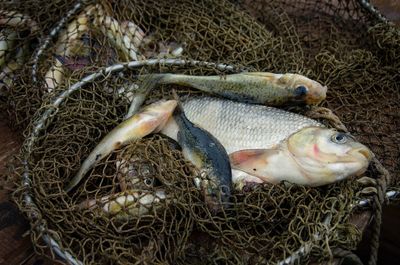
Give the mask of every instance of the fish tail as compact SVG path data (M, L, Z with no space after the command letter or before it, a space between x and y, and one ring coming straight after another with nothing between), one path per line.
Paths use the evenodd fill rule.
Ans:
M183 108L182 103L175 89L172 90L173 97L177 102L177 107L175 109L174 113L177 115L184 115L184 111Z
M134 115L139 109L146 99L149 93L159 84L161 79L163 78L163 74L151 74L147 75L144 75L138 76L138 79L142 81L138 89L136 90L135 94L128 111L124 118L125 119L127 119Z
M137 91L138 94L141 94L147 96L151 90L159 84L163 83L161 82L164 77L163 74L149 74L147 75L139 76L139 80L140 79L142 83Z

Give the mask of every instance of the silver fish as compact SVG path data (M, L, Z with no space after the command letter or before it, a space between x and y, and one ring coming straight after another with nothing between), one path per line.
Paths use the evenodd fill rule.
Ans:
M259 105L253 105L210 97L202 97L187 100L182 103L187 118L196 124L208 131L222 143L228 154L237 151L245 149L266 148L270 148L286 138L293 133L303 128L311 126L323 126L322 124L314 120L298 114L271 107ZM162 129L162 133L176 140L178 128L174 122L171 121Z
M239 188L249 182L264 182L277 183L284 180L303 185L314 186L321 186L341 180L350 176L362 174L367 168L369 163L373 156L372 152L365 146L355 140L352 136L326 128L319 122L297 114L274 108L258 105L252 105L226 100L206 97L191 99L183 103L183 107L188 119L205 129L219 140L230 156L230 160L233 171L232 180ZM172 138L177 140L177 123L171 118L160 132Z

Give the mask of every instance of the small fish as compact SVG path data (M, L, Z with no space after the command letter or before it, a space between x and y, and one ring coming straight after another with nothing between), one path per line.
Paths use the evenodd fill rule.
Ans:
M47 92L51 92L59 86L63 81L65 72L63 58L69 58L76 55L75 53L79 50L84 46L82 39L82 36L89 31L88 23L89 19L88 11L84 11L75 19L68 24L66 29L61 32L57 41L55 54L57 55L54 60L50 68L46 73L44 78L47 89Z
M0 25L5 25L9 26L14 27L20 30L22 28L26 27L30 28L30 29L32 33L36 33L39 29L38 24L32 19L27 15L19 13L15 12L17 11L12 11L0 10Z
M78 209L82 210L86 209L95 210L95 209L99 210L103 213L110 216L117 216L118 219L127 219L131 217L139 217L149 213L152 208L155 209L159 208L162 206L161 202L169 198L168 197L163 189L159 189L152 191L145 191L131 190L122 192L112 195L103 197L98 200L94 199L90 199L83 202L78 205Z
M144 108L142 111L121 123L102 139L101 141L89 155L83 163L78 172L65 189L68 192L77 185L88 171L99 161L115 150L125 145L134 140L139 139L153 132L159 131L165 124L175 108L177 103L175 100L170 100L166 101L160 101L152 104Z
M96 9L97 13L94 17L93 22L93 26L99 30L123 53L125 61L137 60L141 57L138 54L138 50L145 35L143 30L138 26L134 23L130 21L124 21L121 23L117 20L111 16L106 14L106 12L102 9L100 5L96 5Z
M5 64L6 60L6 57L9 57L8 54L15 44L15 42L18 36L17 32L8 30L9 29L4 29L4 30L0 32L0 67L1 67Z
M251 72L247 73L242 73L223 76L195 76L176 74L164 74L154 75L162 77L159 82L162 84L175 84L192 87L206 92L219 95L226 98L247 103L262 104L272 106L278 106L294 104L317 104L326 98L327 87L323 86L319 83L299 74L277 74L265 72Z
M177 135L178 142L181 146L184 157L194 164L200 171L200 175L202 178L200 181L200 186L204 193L206 203L213 212L217 212L220 208L222 206L226 207L226 204L229 200L232 184L232 174L228 154L220 142L211 134L202 128L189 121L184 112L179 102L173 116L179 128Z
M116 163L118 174L117 174L121 190L124 191L131 189L138 189L143 190L155 187L161 185L161 181L155 177L156 173L155 167L147 160L138 156L134 156L129 158L119 157Z
M311 186L317 186L335 182L350 176L358 175L364 172L373 156L372 152L365 146L355 141L353 137L324 127L321 123L303 116L276 108L208 97L190 99L182 103L186 115L189 120L208 131L221 143L229 155L233 172L232 179L235 185L240 187L247 183L268 182L276 183L282 180L286 180L294 183ZM174 140L178 139L179 128L175 120L171 119L160 132Z
M15 73L22 67L24 62L26 58L26 55L29 50L29 45L26 41L22 46L17 48L17 51L14 57L15 58L10 59L0 72L0 96L7 93L12 86L15 80Z

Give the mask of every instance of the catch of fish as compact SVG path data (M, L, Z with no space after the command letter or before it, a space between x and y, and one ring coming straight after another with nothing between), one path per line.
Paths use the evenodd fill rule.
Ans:
M259 183L277 184L283 181L312 187L330 184L365 172L373 156L372 152L352 136L326 127L318 121L275 107L293 105L317 105L326 98L327 87L302 75L291 73L243 72L221 76L198 76L168 73L145 75L141 87L137 88L137 84L127 84L121 91L136 91L130 98L131 106L125 120L105 136L82 163L81 167L65 188L65 192L71 192L98 162L115 150L153 133L160 133L177 141L181 147L183 156L198 169L195 186L203 192L205 204L215 213L228 206L232 190ZM87 6L59 35L52 64L44 76L47 92L51 92L63 82L66 69L75 70L90 63L89 57L92 52L87 46L89 30L94 29L105 36L117 49L122 61L137 60L160 56L179 57L184 51L183 46L175 43L157 43L160 48L158 52L146 50L146 46L153 41L151 33L147 33L131 21L118 21L100 5ZM118 194L106 196L101 199L102 211L109 214L116 214L123 209L129 209L129 214L138 215L147 213L150 206L168 198L161 185L153 194L143 190L128 189ZM0 76L9 76L21 67L27 47L20 48L12 60L6 56L18 40L18 32L8 28L0 33ZM191 87L205 92L211 96L188 98L182 101L175 95L174 99L162 100L141 108L148 93L159 85L172 85ZM38 31L37 24L27 16L14 12L0 11L0 24L13 28L28 27L33 32ZM79 209L95 209L98 202L89 199L79 205ZM12 85L12 78L2 78L7 86Z
M200 174L196 186L203 191L205 201L213 212L217 212L223 207L228 207L231 188L241 189L245 186L260 183L270 183L275 184L283 181L310 186L318 186L330 184L352 176L358 176L365 172L373 156L372 152L365 146L354 139L351 135L327 128L319 122L301 115L273 107L212 97L205 96L186 99L181 105L176 99L167 101L161 100L146 107L122 123L109 133L88 156L78 173L68 185L65 191L69 191L76 186L95 163L116 149L127 143L151 133L159 132L177 141L181 146L184 157L199 169Z

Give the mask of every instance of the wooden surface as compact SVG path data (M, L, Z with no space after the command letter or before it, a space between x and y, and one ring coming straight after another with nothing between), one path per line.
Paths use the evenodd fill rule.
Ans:
M9 199L9 191L0 188L0 264L9 265L17 264L38 265L52 264L55 263L34 253L33 247L29 235L24 235L29 229L29 225L21 215L15 205ZM393 205L385 207L384 211L381 240L381 246L379 252L379 264L400 264L400 205ZM3 118L0 114L0 186L4 179L5 163L10 155L16 154L21 142L11 130L7 126ZM400 26L400 0L374 0L373 3L391 20ZM361 243L357 253L366 264L369 252L369 234L367 229L362 243Z

